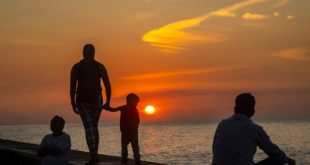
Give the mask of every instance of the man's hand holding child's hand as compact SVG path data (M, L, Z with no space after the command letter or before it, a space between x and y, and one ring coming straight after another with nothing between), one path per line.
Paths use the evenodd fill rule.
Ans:
M110 105L104 104L105 105L101 105L100 108L105 110L111 112L111 108Z

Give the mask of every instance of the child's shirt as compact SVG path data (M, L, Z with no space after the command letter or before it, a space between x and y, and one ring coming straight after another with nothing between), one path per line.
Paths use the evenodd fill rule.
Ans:
M61 159L65 161L69 161L69 152L71 147L71 143L70 136L66 133L62 133L62 134L56 137L52 134L49 134L44 137L41 142L40 147L48 146L52 146L57 148L63 152L62 154L58 156Z
M126 105L121 108L120 123L120 128L121 132L132 133L138 131L139 123L140 123L140 119L138 109L134 106L130 106Z

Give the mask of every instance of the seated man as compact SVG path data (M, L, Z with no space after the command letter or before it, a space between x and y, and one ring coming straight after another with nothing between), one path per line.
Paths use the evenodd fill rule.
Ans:
M67 165L69 161L68 155L71 147L71 143L70 136L64 132L63 131L63 127L64 129L65 122L63 118L58 116L56 116L51 120L50 127L52 134L49 134L44 137L40 145L40 147L38 151L38 156L44 157L42 159L42 165Z
M269 157L255 164L258 165L284 165L286 162L290 165L295 165L295 160L292 159L286 156L284 152L280 150L278 146L272 143L269 137L263 129L262 127L254 123L250 118L254 115L255 111L255 98L249 93L245 93L238 95L235 101L234 115L227 119L222 120L219 124L215 133L213 144L213 156L212 165L255 165L253 158L256 151L257 146L263 150Z

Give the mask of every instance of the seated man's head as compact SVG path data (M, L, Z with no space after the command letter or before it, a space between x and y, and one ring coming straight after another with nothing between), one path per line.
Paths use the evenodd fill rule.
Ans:
M83 53L83 57L87 59L94 59L95 53L95 47L91 44L86 44L85 46L84 44Z
M131 93L127 95L126 99L127 105L133 106L137 106L140 100L137 94L133 93Z
M254 115L255 111L255 100L254 96L250 93L243 93L239 95L238 95L235 100L235 105L234 110L235 114L241 114L245 115L250 118L251 117Z
M65 123L65 121L62 117L58 116L54 116L51 120L50 124L50 128L54 135L58 135L62 133Z

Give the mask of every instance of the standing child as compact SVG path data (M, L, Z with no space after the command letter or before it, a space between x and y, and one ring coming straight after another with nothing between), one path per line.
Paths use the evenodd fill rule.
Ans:
M126 100L126 105L121 106L116 108L111 108L110 106L107 110L112 112L121 111L120 120L121 141L122 153L122 163L127 163L128 155L128 144L131 143L132 148L136 165L141 165L140 158L138 140L138 129L140 121L139 113L137 107L137 106L139 102L139 96L133 93L131 93L127 95Z

